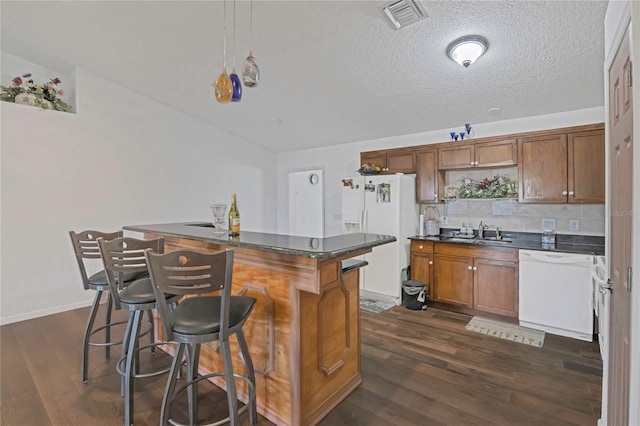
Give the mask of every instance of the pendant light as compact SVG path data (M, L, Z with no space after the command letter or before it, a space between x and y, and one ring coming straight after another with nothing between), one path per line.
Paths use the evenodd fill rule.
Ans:
M252 52L253 40L253 0L250 0L250 50L249 55L246 60L243 67L243 82L246 87L253 87L257 86L259 79L259 70Z
M226 72L226 0L224 0L224 33L223 56L224 54L223 63L223 71L220 75L216 81L214 90L216 99L221 103L227 103L231 101L233 92L233 86L232 82L230 78Z
M232 72L230 75L230 79L232 83L232 102L240 102L242 95L242 85L239 77L236 72L235 66L236 50L236 0L233 0L233 59Z

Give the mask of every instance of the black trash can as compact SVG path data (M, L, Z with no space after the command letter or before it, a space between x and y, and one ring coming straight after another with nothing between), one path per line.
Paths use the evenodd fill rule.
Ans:
M427 308L426 300L427 284L413 280L407 280L402 282L403 294L403 304L407 309L416 310L426 310Z

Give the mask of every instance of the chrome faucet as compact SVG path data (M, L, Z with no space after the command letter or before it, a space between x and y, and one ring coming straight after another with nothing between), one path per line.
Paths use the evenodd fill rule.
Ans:
M496 226L496 240L502 240L502 238L501 231L499 226Z
M488 227L488 225L485 225L483 221L481 220L479 225L478 228L478 238L480 239L484 239L484 229L485 231Z

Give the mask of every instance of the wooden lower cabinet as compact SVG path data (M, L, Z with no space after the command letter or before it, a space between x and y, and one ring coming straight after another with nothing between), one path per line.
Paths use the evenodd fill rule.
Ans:
M427 298L432 301L433 297L433 242L426 242L414 240L411 243L410 259L411 271L411 279L422 282L427 284Z
M474 309L505 316L518 317L518 264L514 262L505 262L482 259L474 259Z
M233 247L234 254L232 293L256 298L256 303L243 328L256 374L256 398L258 412L274 424L283 426L316 425L361 383L359 284L360 278L358 269L342 273L342 259L367 253L367 248L341 257L318 259L275 253L253 248ZM166 252L185 249L211 253L230 248L224 241L216 243L164 235ZM219 345L203 344L200 354L200 373L223 371ZM239 352L236 339L231 337L231 347L234 368L238 374L246 375ZM239 400L247 401L247 384L237 380ZM221 388L225 389L224 378L216 377L211 380ZM147 239L156 238L160 235L145 233ZM173 347L169 346L166 351L172 353Z
M485 312L506 317L518 318L518 251L514 249L470 246L462 246L454 244L435 243L433 259L433 282L432 299L436 302L447 304L454 308L459 306L466 313L475 313Z
M435 257L434 266L434 300L436 301L472 307L473 305L473 259L462 257L439 255Z

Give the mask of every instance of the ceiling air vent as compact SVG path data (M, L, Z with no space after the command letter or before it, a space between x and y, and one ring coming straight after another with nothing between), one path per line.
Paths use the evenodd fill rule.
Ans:
M427 15L420 6L418 1L414 0L401 0L388 5L382 9L396 30L419 21L427 17Z

